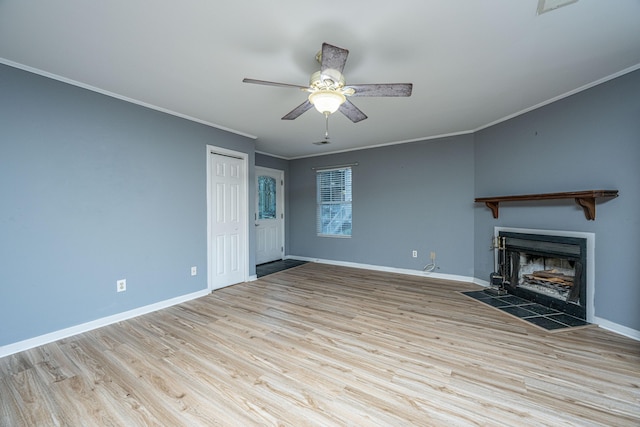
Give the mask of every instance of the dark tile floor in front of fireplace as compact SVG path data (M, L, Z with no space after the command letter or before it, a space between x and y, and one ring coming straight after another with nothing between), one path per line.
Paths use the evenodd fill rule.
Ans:
M463 292L462 293L481 302L499 309L521 319L548 330L555 330L579 326L589 325L589 323L583 320L553 309L510 294L502 295L498 295L492 288L487 290Z

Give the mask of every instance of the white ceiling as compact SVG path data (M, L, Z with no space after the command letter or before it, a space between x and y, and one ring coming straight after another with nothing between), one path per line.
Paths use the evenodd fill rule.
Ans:
M0 61L255 138L257 151L290 158L435 137L473 131L621 74L640 68L640 0L582 0L537 16L538 0L399 0L392 2L325 0L320 2L247 0L220 1L206 0L0 0ZM279 119L305 100L305 93L295 89L241 83L244 77L303 85L318 68L315 57L323 41L351 50L344 72L348 83L414 83L411 98L355 98L351 100L370 118L355 124L339 113L330 116L331 145L318 146L311 143L324 139L324 116L311 109L293 122Z

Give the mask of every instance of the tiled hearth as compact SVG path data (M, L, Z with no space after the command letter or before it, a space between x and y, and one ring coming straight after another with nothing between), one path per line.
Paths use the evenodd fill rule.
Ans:
M588 322L559 311L510 294L501 295L493 289L486 289L486 290L463 292L462 293L480 302L493 307L518 318L549 331L562 330L568 328L588 326Z

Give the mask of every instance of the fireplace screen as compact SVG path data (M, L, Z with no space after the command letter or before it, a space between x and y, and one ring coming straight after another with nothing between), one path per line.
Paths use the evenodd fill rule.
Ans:
M507 232L500 232L499 236L503 243L500 251L498 260L504 273L504 286L509 293L567 313L582 319L586 318L585 300L586 296L586 279L585 275L586 257L586 240L581 238L527 234Z

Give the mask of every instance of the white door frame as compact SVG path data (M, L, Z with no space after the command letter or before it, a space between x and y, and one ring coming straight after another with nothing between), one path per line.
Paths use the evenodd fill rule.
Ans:
M283 259L286 252L285 243L285 194L284 196L285 188L285 174L284 170L259 166L255 166L255 177L256 181L261 172L262 171L278 175L281 182L278 187L279 191L277 193L277 211L282 216L278 219L281 221L281 229L279 237L282 249L281 250L281 254ZM255 221L258 221L257 214L258 216L258 210L256 205ZM258 195L258 188L256 187L256 203L257 205ZM255 253L257 253L258 245L256 241ZM256 239L257 242L258 237L257 235ZM257 254L256 258L257 261Z
M242 243L244 246L244 254L241 268L244 273L244 281L248 281L249 273L249 216L248 212L249 202L248 179L249 181L248 154L211 145L207 145L206 158L206 169L207 181L206 185L207 201L207 281L209 293L218 287L214 286L214 279L212 257L214 251L213 245L214 243L211 238L212 234L213 204L213 189L211 185L213 171L211 169L211 160L210 156L214 154L223 155L241 159L243 163L243 188L244 196L242 201L244 214L242 218L241 226L244 232L244 240Z

